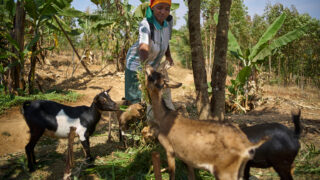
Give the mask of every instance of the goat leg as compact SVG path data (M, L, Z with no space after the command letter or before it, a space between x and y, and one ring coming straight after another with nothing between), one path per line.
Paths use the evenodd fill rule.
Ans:
M166 151L167 158L168 164L169 168L168 166L170 176L170 180L174 180L175 178L175 160L174 151L172 146L167 138L163 134L159 134L158 139L159 141L165 149Z
M251 165L247 164L251 162L248 162L246 165L244 172L244 178L245 180L249 180L250 174L250 166Z
M87 138L83 141L81 141L81 143L83 147L84 148L86 161L91 162L94 160L91 156L90 152L90 148L89 137L84 137Z
M43 135L44 131L43 129L39 129L35 130L31 129L33 130L30 130L31 135L30 138L29 142L26 146L25 149L27 156L28 163L28 167L30 172L34 172L35 171L35 167L34 167L36 163L34 152L34 149L36 144L42 135Z

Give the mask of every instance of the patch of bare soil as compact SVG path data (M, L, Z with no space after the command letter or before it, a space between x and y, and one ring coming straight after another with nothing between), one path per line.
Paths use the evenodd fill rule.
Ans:
M112 87L110 94L114 101L119 101L124 95L124 72L115 72L115 66L112 64L88 64L88 67L95 76L90 76L86 74L84 68L79 64L77 59L74 60L78 66L72 78L72 54L62 54L49 57L50 64L43 64L38 66L37 77L42 90L56 89L57 90L72 90L84 95L80 100L74 103L65 103L72 106L85 105L90 105L95 95L105 89ZM303 134L301 141L303 145L312 143L319 148L320 142L319 136L320 132L320 96L319 91L309 90L301 90L294 87L282 88L267 86L264 89L264 104L258 107L254 110L244 115L238 115L228 114L227 118L238 124L246 123L248 125L270 122L279 122L289 127L293 127L291 120L290 110L294 107L298 107L302 109L302 116ZM18 163L22 160L17 159L15 155L20 155L24 154L24 148L29 139L28 128L20 112L19 107L15 107L0 116L0 178L2 170L7 169L14 164ZM36 147L35 151L42 167L35 172L36 176L42 179L61 179L62 177L65 164L64 162L67 144L66 140L53 140L43 137ZM193 75L191 70L184 69L178 66L173 66L169 71L169 76L172 80L183 83L183 87L171 90L174 104L178 106L186 106L189 113L189 117L195 117L195 99ZM103 116L104 121L100 121L97 128L101 135L90 138L91 148L92 154L99 157L111 154L115 150L123 148L118 142L117 129L117 124L114 119L109 117L107 112ZM79 141L76 138L75 153L76 167L81 167L84 155L83 155ZM106 143L108 131L108 124L111 120L112 126L112 143ZM15 175L10 178L24 179L30 177L29 175L12 173Z

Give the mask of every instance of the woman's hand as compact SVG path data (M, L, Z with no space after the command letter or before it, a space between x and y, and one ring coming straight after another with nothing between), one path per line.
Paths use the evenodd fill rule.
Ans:
M167 51L165 52L166 60L169 62L170 66L173 66L174 64L173 60L171 56L170 50L170 46L168 45Z
M139 47L139 53L140 59L143 63L148 57L149 51L149 45L142 43L141 43Z
M172 57L170 56L171 57L166 57L166 60L169 62L170 66L173 66L174 64Z

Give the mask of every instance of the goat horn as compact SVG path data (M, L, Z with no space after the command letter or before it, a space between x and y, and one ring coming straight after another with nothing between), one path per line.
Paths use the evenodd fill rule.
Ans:
M109 92L112 88L113 87L111 87L107 90L106 91L108 94Z

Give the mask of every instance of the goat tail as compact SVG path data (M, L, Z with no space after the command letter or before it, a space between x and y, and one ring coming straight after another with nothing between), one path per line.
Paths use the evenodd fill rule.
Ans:
M302 131L301 129L300 122L301 111L300 108L296 108L298 109L294 109L291 111L292 117L293 122L295 127L294 132L297 137L299 137Z
M24 115L25 111L28 107L29 105L30 107L31 101L25 101L20 109L22 115Z

